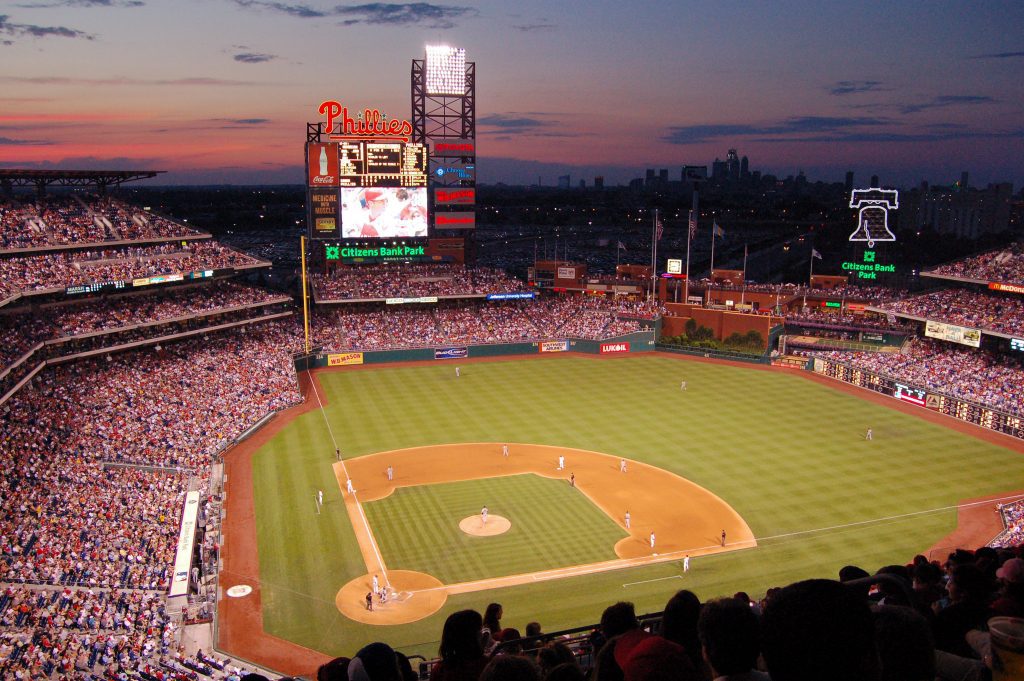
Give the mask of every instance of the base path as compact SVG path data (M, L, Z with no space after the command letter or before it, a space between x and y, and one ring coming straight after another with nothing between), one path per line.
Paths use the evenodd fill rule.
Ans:
M669 471L629 459L626 472L620 471L620 457L592 451L533 444L509 443L511 454L503 457L502 443L464 443L403 449L358 457L334 465L339 487L344 491L348 474L357 492L345 495L346 507L369 573L343 586L336 599L340 611L352 619L380 624L393 623L385 619L396 618L403 623L425 617L440 609L447 595L545 581L681 559L685 555L695 556L755 547L756 539L746 522L731 506L708 490ZM396 576L400 571L388 571L362 509L362 503L385 498L400 487L426 485L524 474L532 474L563 481L584 495L630 535L613 546L618 559L591 564L567 566L540 572L502 576L465 583L417 587ZM409 597L388 604L390 614L387 618L364 607L371 574L381 574L396 591L409 593ZM497 530L504 519L490 514L484 527L480 514L462 519L452 518L463 530L476 534ZM630 513L630 528L625 527L625 512ZM558 469L559 457L564 457L565 469ZM393 467L393 480L388 480L387 467ZM654 548L649 537L653 530L656 537ZM724 546L720 537L724 529L727 539Z

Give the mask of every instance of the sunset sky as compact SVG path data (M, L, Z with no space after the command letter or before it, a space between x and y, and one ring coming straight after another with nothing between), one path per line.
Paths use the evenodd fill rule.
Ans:
M841 180L846 169L856 171L859 183L876 172L886 184L950 183L969 170L972 186L998 181L1024 182L1024 2L899 2L590 2L361 3L238 0L26 0L0 3L0 168L167 169L159 183L301 183L305 122L319 120L318 103L333 98L353 109L376 107L393 117L410 118L410 65L429 42L459 45L477 65L479 181L554 184L558 175L570 173L574 181L604 174L607 184L625 183L648 167L668 168L674 180L683 164L708 165L732 147L749 157L751 168L784 176L802 170L812 179Z

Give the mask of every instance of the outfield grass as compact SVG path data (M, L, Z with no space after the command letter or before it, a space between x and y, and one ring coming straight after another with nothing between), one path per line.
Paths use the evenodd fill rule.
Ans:
M388 497L363 505L386 565L390 568L426 572L448 584L616 559L614 543L629 535L584 496L561 480L549 479L530 474L403 488ZM491 537L474 537L463 533L457 525L461 519L478 513L486 503L490 514L508 518L513 524L507 533Z
M634 601L640 611L659 611L677 588L692 588L702 599L744 590L754 593L808 576L835 576L841 566L856 563L869 570L910 559L953 529L958 500L1016 489L1024 477L1024 456L795 375L651 355L607 361L578 356L466 364L457 380L450 364L374 368L319 374L327 407L301 416L254 456L258 534L265 628L271 633L330 654L353 654L361 644L382 638L410 652L434 653L445 615L464 607L483 609L492 599L503 603L506 624L522 629L527 621L539 620L547 631L597 621L604 606L623 598ZM366 571L331 471L334 449L325 416L346 457L421 445L463 442L528 442L600 451L646 462L684 476L720 496L743 516L759 540L756 549L696 559L684 579L673 563L450 597L443 611L414 624L384 629L355 624L336 611L332 601L339 586ZM385 538L387 557L428 544L419 524L372 520L375 533ZM530 502L531 511L555 524L562 521L562 501L541 496ZM459 571L509 573L488 563L469 567L438 565L437 570ZM316 516L311 497L317 488L326 490L324 514ZM862 440L868 426L875 430L872 443ZM411 504L402 513L415 517Z

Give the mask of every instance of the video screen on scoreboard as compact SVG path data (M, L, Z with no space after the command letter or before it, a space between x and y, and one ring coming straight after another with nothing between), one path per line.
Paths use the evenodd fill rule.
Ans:
M423 187L372 187L356 188L342 187L341 194L342 239L427 237L428 233L427 189Z

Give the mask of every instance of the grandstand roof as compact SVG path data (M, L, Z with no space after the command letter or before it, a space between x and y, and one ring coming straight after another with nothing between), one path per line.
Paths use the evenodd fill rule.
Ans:
M35 186L40 189L50 185L63 186L94 186L104 187L108 185L155 177L167 171L149 170L62 170L10 169L0 168L0 186Z

